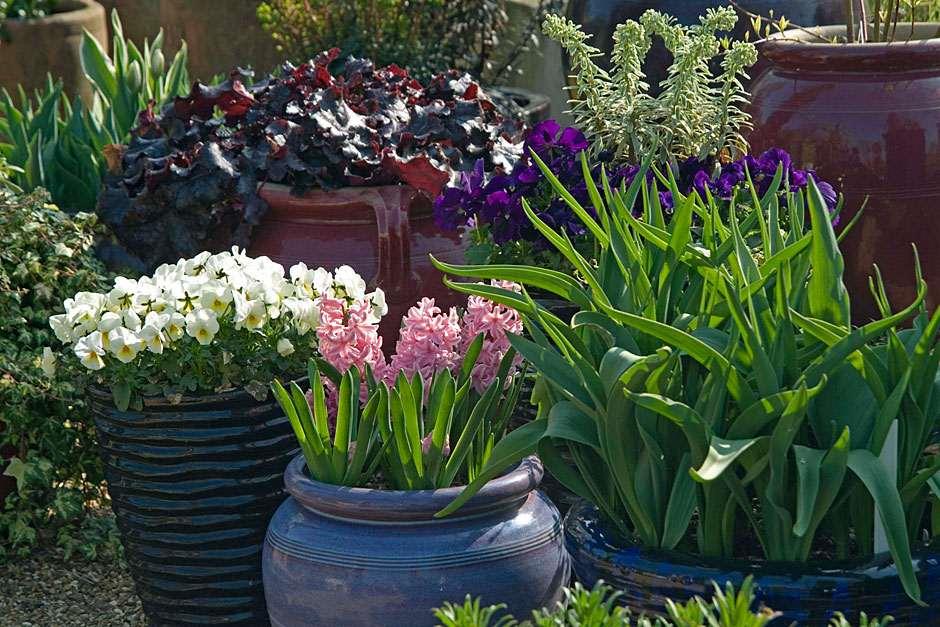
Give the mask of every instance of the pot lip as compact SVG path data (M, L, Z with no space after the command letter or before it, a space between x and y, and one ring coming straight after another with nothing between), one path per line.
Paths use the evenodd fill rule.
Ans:
M143 397L144 411L151 410L159 410L180 411L204 405L212 405L237 401L249 400L259 405L276 402L269 392L268 398L264 401L258 401L247 392L243 386L229 390L206 395L199 395L187 394L183 395L179 403L171 403L162 396L151 396ZM86 387L87 394L96 402L113 406L112 394L109 388L97 384L93 384ZM306 377L288 379L301 385L306 381Z
M431 490L402 491L367 488L352 488L323 483L310 478L305 471L306 467L303 454L299 454L289 463L284 475L286 491L305 508L325 516L374 524L387 524L417 522L443 522L484 514L516 503L524 499L539 486L544 472L541 461L534 455L526 458L500 476L488 482L455 513L438 520L433 516L460 494L465 486Z
M907 31L912 32L916 39L897 41L889 43L831 43L818 41L813 35L828 38L845 34L846 28L842 25L816 26L805 29L791 29L770 36L760 44L760 52L774 64L786 69L800 69L833 72L867 73L876 72L898 72L940 68L940 22L919 22L911 29L910 24L898 26L902 35Z
M57 5L57 10L50 14L43 17L26 19L16 18L5 20L6 27L16 30L21 30L32 27L41 28L53 24L76 24L81 27L85 22L97 19L99 14L103 18L105 14L104 7L94 0L64 0Z
M712 572L738 572L746 574L759 572L766 575L829 575L842 572L860 572L876 569L895 568L890 551L867 556L838 560L792 562L756 559L709 557L681 551L643 546L635 542L624 544L615 543L607 534L597 508L592 504L582 499L571 508L565 518L564 525L566 538L572 539L576 528L592 539L592 547L580 542L581 549L610 562L614 556L630 553L632 560L677 565ZM937 556L938 552L927 547L912 551L915 562L918 558ZM601 525L599 531L588 530L585 525L586 521Z
M288 196L293 199L298 200L326 201L335 204L338 198L348 202L355 202L362 194L370 192L398 192L403 191L421 195L421 191L404 183L361 186L347 186L330 189L317 187L307 190L304 194L299 196L291 193L292 186L280 183L263 182L258 185L258 194L264 198L271 196L275 197ZM342 198L349 195L349 198Z

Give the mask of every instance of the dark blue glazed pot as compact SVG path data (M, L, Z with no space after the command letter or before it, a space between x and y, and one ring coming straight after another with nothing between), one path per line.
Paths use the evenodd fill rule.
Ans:
M151 625L232 625L259 626L268 624L261 574L261 552L268 521L283 500L283 472L298 448L288 419L274 400L259 402L242 391L185 399L173 406L162 399L146 399L143 411L118 411L108 390L89 390L89 403L94 415L108 487L131 574Z
M482 488L460 511L442 520L433 516L456 497L462 488L408 492L342 487L317 482L307 477L303 457L298 455L285 472L285 486L290 496L277 511L269 526L263 557L264 583L271 623L278 627L317 625L415 627L436 625L431 610L447 601L460 602L467 594L481 598L484 604L505 603L515 616L527 616L535 609L556 604L570 578L570 563L564 548L559 510L537 489L543 474L542 465L534 456Z
M703 558L680 552L651 549L619 542L602 521L595 506L582 501L571 509L565 520L565 540L577 578L588 587L600 579L623 591L620 601L638 613L663 614L666 598L684 602L696 595L709 599L713 590L712 580L723 586L728 580L738 586L749 574L754 577L758 602L784 615L772 624L783 627L794 622L802 627L826 626L834 612L841 611L854 623L862 610L870 617L892 615L897 626L916 626L937 625L940 605L940 553L921 553L915 557L915 566L927 608L919 607L905 594L889 555L885 554L868 559L842 562L796 564Z

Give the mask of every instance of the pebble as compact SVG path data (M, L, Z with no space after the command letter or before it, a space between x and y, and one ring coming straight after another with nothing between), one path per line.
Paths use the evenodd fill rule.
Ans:
M89 561L74 556L69 560L65 560L61 550L50 548L37 551L27 558L14 558L5 564L0 564L0 627L146 627L147 622L125 563L105 560Z

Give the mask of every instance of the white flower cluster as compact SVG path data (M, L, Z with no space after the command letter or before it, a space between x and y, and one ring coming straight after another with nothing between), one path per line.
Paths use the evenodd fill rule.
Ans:
M49 317L50 325L59 340L69 345L84 367L93 371L101 370L111 358L129 364L143 351L160 354L177 342L194 340L202 345L210 345L223 325L232 325L236 331L267 333L276 320L280 330L291 330L301 337L315 329L319 322L319 302L320 297L342 298L348 302L367 301L376 322L388 311L383 292L378 289L367 295L365 282L350 266L341 266L332 274L323 268L309 269L303 262L293 266L285 278L284 267L265 257L252 258L236 248L216 255L204 252L193 258L159 266L153 275L136 280L118 276L108 293L81 292L64 302L65 313ZM286 356L296 350L288 337L280 337L275 350ZM54 369L47 351L43 360L43 368L48 372Z

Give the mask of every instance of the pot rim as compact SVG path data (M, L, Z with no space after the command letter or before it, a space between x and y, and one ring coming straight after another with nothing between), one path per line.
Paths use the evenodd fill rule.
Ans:
M540 483L544 472L542 462L535 456L529 456L500 476L488 482L455 513L438 520L433 516L459 495L466 486L459 486L441 489L408 491L342 487L317 481L307 476L304 455L299 453L289 464L284 474L286 491L306 509L328 517L353 520L373 524L386 524L416 522L445 522L492 512L523 501Z
M26 19L18 18L10 18L5 20L5 25L14 30L25 30L29 28L42 28L57 24L74 24L79 27L83 27L84 23L91 20L97 19L99 13L103 18L105 14L104 7L94 0L60 0L53 12L43 17Z
M940 68L940 22L917 22L912 30L911 24L899 25L899 33L911 32L914 39L885 43L831 43L818 41L816 35L826 39L845 34L847 28L843 25L816 26L803 29L790 29L770 36L760 44L760 52L774 64L786 69L798 69L824 72L875 73L901 72Z
M565 518L564 524L566 539L573 540L575 528L581 530L583 535L590 535L592 544L578 543L582 550L611 562L611 556L629 552L643 561L677 565L712 572L739 572L744 574L760 572L765 575L801 575L830 576L835 573L862 573L875 570L896 569L890 552L884 552L842 560L813 560L805 562L790 562L777 560L711 557L675 550L644 546L634 541L623 544L613 540L608 527L601 518L599 510L592 504L582 499L571 508ZM915 563L919 558L936 556L937 552L927 547L911 550ZM583 524L588 521L598 524L599 533L590 532Z
M242 400L248 398L260 405L277 402L269 392L267 400L257 401L243 386L220 392L206 395L184 394L179 403L171 403L163 396L143 396L144 411L160 410L179 411L205 405L212 405ZM111 389L94 383L86 387L86 392L94 401L114 406ZM308 377L291 378L289 380L302 386Z

